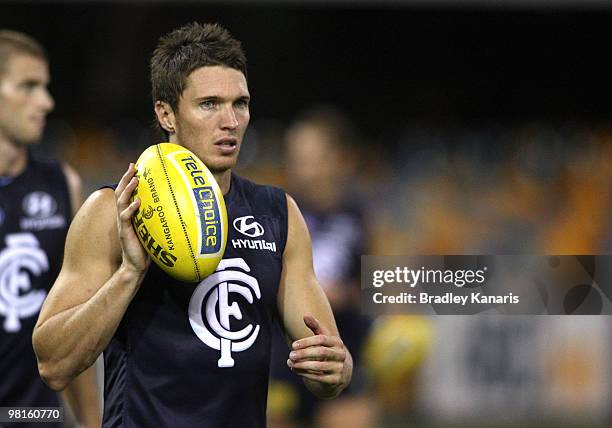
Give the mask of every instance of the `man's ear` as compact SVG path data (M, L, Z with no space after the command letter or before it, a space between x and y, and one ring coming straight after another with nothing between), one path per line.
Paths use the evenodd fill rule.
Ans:
M175 133L175 115L173 110L171 106L166 102L157 100L155 104L155 111L157 118L158 122L163 129L167 132L171 134Z

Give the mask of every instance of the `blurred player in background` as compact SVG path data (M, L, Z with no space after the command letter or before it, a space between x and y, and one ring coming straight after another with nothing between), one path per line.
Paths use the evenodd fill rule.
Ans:
M80 179L76 172L67 165L56 161L36 159L30 152L30 147L41 139L47 114L54 108L54 102L47 89L50 79L46 54L38 42L25 34L0 29L0 322L0 406L59 406L59 397L40 380L32 347L32 332L40 310L50 288L60 269L66 234L72 217L81 203ZM74 380L63 394L81 426L99 427L100 419L95 372L92 368Z
M357 129L341 111L329 106L320 106L301 113L287 131L287 159L286 166L289 186L301 208L312 239L314 270L332 306L339 330L354 359L355 368L352 385L340 399L332 402L321 402L308 393L299 379L288 371L284 362L284 344L279 333L273 343L273 357L270 408L270 423L274 426L300 425L302 423L333 427L347 426L352 428L374 426L375 410L360 365L361 350L371 321L360 314L359 295L360 256L366 253L367 235L364 224L362 199L350 181L355 178L360 146Z
M294 200L276 187L257 185L232 173L250 117L245 55L239 42L219 25L191 23L162 36L151 60L153 102L158 122L168 140L192 150L213 173L224 195L229 222L227 246L217 272L198 284L180 283L151 263L132 226L131 219L139 210L140 199L130 200L138 181L132 163L113 192L107 188L95 192L85 203L70 227L62 270L44 306L33 336L41 375L54 389L60 389L105 351L105 393L104 426L265 427L272 326L280 320L292 351L285 350L285 361L292 371L303 377L310 391L321 398L334 398L351 382L352 358L340 338L329 304L314 275L310 240L304 220ZM239 297L240 283L257 284L261 295L251 299ZM265 248L243 244L253 237L271 244ZM220 336L220 317L224 320L229 337ZM206 296L197 293L201 286L212 288ZM246 329L250 337L243 341L235 340Z

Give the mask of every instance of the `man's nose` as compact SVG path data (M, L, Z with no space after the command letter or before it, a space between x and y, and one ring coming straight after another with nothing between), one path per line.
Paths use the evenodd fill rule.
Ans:
M42 88L39 92L37 97L39 106L47 113L53 110L54 106L54 100L52 96L46 88Z
M239 123L235 112L233 106L229 105L230 106L225 107L222 114L223 114L221 125L222 129L232 129L232 130L237 128Z

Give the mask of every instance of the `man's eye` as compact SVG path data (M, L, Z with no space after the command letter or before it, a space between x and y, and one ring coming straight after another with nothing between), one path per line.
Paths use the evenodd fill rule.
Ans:
M247 108L249 105L249 101L245 99L240 99L242 100L237 100L235 103L236 106L240 108Z
M206 109L212 109L216 107L216 103L212 100L207 100L200 102L200 107Z
M26 91L29 92L33 91L37 86L37 84L38 83L34 82L27 81L20 84L20 87Z

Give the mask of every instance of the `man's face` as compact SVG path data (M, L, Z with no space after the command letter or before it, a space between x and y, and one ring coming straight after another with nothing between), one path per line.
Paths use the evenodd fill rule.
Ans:
M292 127L287 135L287 152L288 170L290 174L290 179L297 188L308 185L323 186L339 177L344 161L336 145L332 142L331 138L325 130L318 126L306 123L302 123Z
M235 167L245 131L250 119L249 102L250 97L245 77L241 72L231 68L220 66L206 66L193 71L187 79L185 88L180 98L174 124L176 142L194 152L212 172L222 172Z
M44 129L46 116L54 108L54 101L47 89L49 81L48 64L42 59L25 54L15 54L10 56L3 73L0 73L0 138L21 144L31 144L38 141L41 137Z

